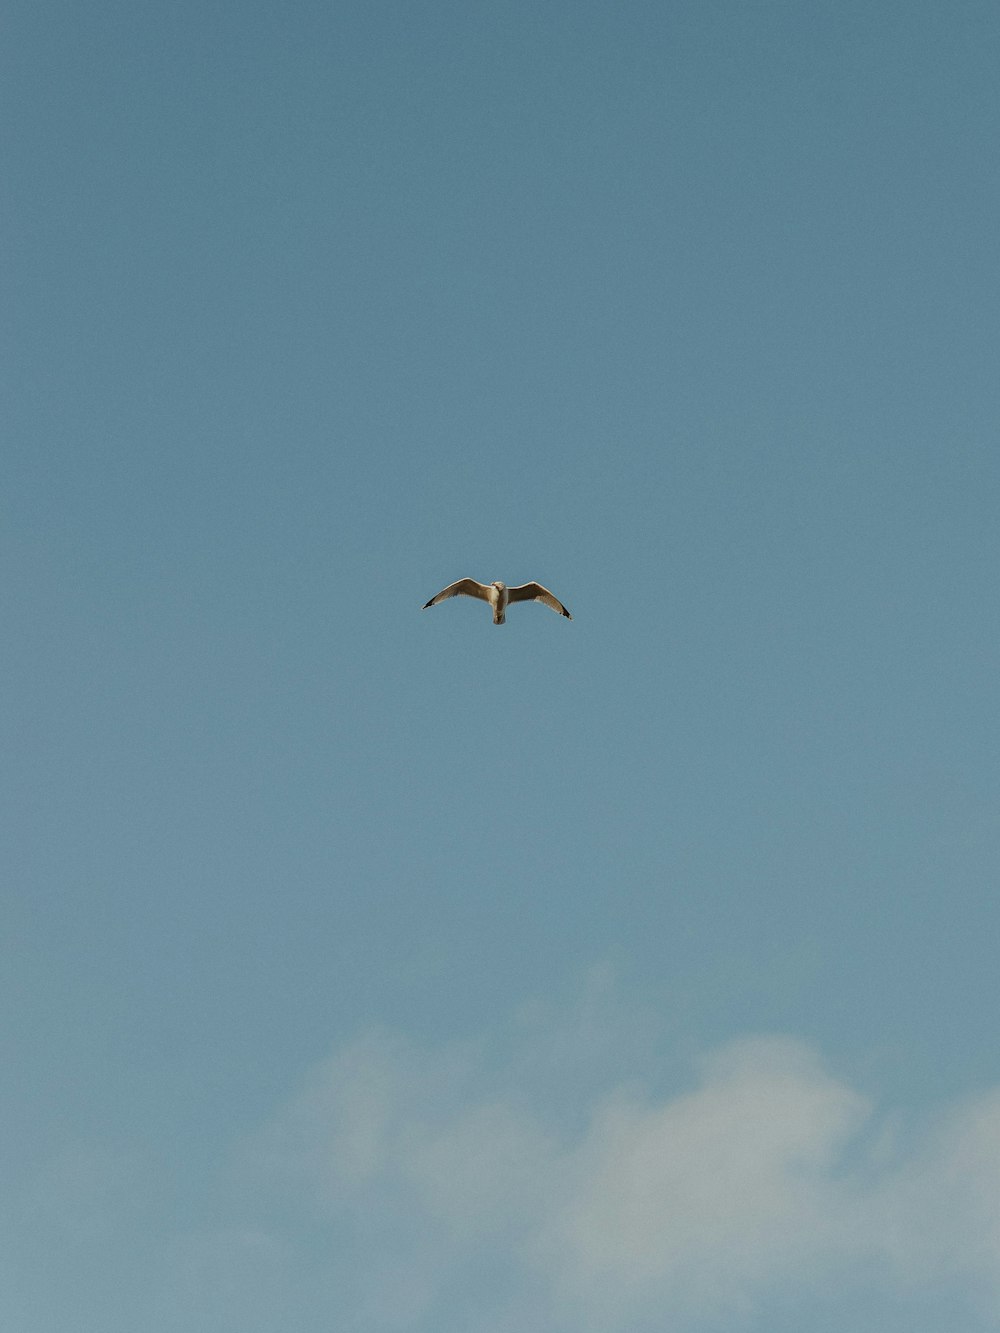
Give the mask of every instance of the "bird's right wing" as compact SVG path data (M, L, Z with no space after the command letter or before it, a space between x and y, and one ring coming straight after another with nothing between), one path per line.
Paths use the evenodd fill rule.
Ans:
M568 619L573 619L564 605L548 590L536 582L526 584L509 588L508 592L509 602L513 603L531 600L540 602Z
M426 609L456 595L465 595L475 597L485 601L489 601L489 587L469 578L459 580L445 588L427 602L422 609Z

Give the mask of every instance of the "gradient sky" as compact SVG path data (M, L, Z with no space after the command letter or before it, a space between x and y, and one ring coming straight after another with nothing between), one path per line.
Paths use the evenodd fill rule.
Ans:
M7 0L2 23L4 444L2 449L3 1045L0 1324L19 1333L384 1333L936 1333L1000 1328L1000 1038L997 997L1000 306L1000 10L985 0L704 0L453 3ZM441 586L462 577L545 582L575 615L518 605L502 630L470 599L419 610Z

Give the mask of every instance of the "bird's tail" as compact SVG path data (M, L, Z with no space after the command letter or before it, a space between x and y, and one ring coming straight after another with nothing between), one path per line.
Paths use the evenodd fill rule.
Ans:
M493 621L494 625L501 625L505 623L505 612L498 612L495 608Z

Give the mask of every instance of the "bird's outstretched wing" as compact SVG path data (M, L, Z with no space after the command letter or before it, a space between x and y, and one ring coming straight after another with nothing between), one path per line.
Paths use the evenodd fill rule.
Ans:
M445 588L428 601L422 609L426 609L447 599L459 595L466 595L489 601L489 587L469 578L459 580Z
M561 602L549 591L541 585L535 582L528 583L508 589L508 599L509 603L532 600L541 602L566 618L572 619L571 614Z

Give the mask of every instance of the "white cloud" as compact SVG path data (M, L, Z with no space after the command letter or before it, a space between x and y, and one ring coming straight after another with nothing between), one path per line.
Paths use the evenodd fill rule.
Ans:
M615 1092L595 1109L590 1129L570 1155L572 1186L564 1203L543 1224L541 1247L564 1304L579 1300L579 1314L600 1312L597 1324L651 1303L700 1311L744 1307L763 1283L793 1277L820 1254L836 1259L850 1246L843 1184L835 1178L839 1150L868 1113L863 1099L826 1075L808 1049L784 1039L757 1040L735 1044L704 1062L700 1085L688 1094L658 1103L637 1092Z
M1000 1322L1000 1173L1000 1090L995 1090L946 1109L910 1157L901 1162L885 1184L879 1200L891 1239L890 1256L895 1266L908 1281L959 1278L984 1291Z
M739 1040L703 1058L685 1090L654 1096L649 1087L676 1086L679 1074L664 1058L602 1088L590 1070L580 1104L535 1103L523 1074L538 1067L533 1051L551 1051L551 1033L521 1022L500 1066L486 1044L425 1051L385 1034L366 1037L321 1066L255 1145L275 1177L304 1186L329 1221L332 1253L351 1236L364 1238L364 1264L353 1275L371 1328L440 1328L443 1310L464 1312L454 1325L490 1329L525 1326L517 1300L527 1301L533 1330L684 1328L759 1313L765 1328L769 1302L866 1287L903 1303L929 1284L953 1284L975 1299L988 1326L1000 1310L1000 1091L948 1110L932 1127L894 1134L890 1117L825 1069L816 1051L781 1036ZM391 1302L388 1293L401 1284L406 1296Z

